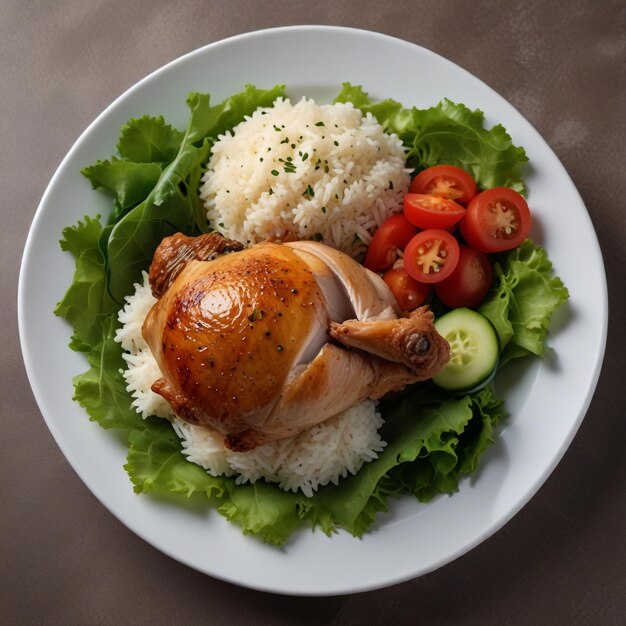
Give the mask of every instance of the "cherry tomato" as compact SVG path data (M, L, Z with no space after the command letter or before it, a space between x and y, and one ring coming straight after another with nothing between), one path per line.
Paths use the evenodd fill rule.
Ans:
M388 268L397 260L397 249L403 249L413 236L415 235L416 229L402 214L395 214L387 219L374 234L366 254L364 262L365 267L375 272L379 272Z
M420 232L411 239L404 251L404 268L409 275L419 282L430 283L437 283L448 277L456 266L459 256L459 245L453 235L441 229L431 229Z
M390 289L396 299L401 310L410 312L414 310L424 302L430 291L430 285L419 282L410 277L404 269L400 268L391 268L384 273L383 279Z
M453 200L462 204L466 204L476 195L477 191L476 183L470 174L458 167L450 165L437 165L426 169L416 175L412 181L410 189L410 193L429 194Z
M435 287L436 294L443 303L452 308L465 307L471 308L476 306L483 300L491 285L493 273L489 259L486 254L467 246L460 246L460 253L458 263L448 278L439 283Z
M437 228L446 229L451 227L461 220L465 213L465 209L459 204L452 200L432 195L412 193L407 193L404 197L404 214L408 221L420 228Z
M497 187L482 192L476 196L469 204L465 215L460 224L461 233L469 245L482 252L500 252L514 248L523 242L529 233L531 225L531 218L528 206L523 197L512 189L501 187Z

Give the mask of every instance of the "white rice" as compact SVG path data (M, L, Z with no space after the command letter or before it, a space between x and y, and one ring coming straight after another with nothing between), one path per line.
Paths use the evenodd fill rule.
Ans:
M367 400L296 436L267 444L245 453L231 451L223 446L223 437L209 429L188 424L175 416L167 402L159 395L151 391L150 385L161 376L159 368L141 334L141 328L146 315L156 300L152 295L147 275L144 271L142 284L135 284L135 293L127 297L125 305L118 315L122 327L117 331L115 339L121 344L127 367L123 372L129 393L133 396L132 406L145 418L151 415L170 419L183 445L183 452L190 461L201 466L212 476L237 476L237 483L254 482L262 478L277 484L286 491L300 491L310 497L318 487L331 483L337 484L341 477L356 473L364 463L374 460L386 444L377 432L383 422L375 402Z
M272 107L259 109L230 132L220 136L213 146L208 168L202 179L201 194L211 226L229 238L251 245L267 239L318 239L355 257L365 251L374 231L390 215L401 210L403 195L408 191L410 177L405 165L405 152L399 137L386 133L371 114L364 115L351 104L318 105L312 100L303 99L293 106L288 99L278 98Z

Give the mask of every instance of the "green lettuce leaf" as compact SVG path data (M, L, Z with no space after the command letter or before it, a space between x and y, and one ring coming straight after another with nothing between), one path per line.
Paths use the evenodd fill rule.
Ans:
M64 296L55 309L55 314L66 319L73 328L72 349L79 351L89 351L101 341L101 326L107 316L117 310L118 306L109 296L106 285L106 272L104 256L97 245L103 229L98 218L87 217L75 225L64 229L60 243L62 250L70 252L75 258L76 267L72 283Z
M494 432L496 427L507 415L504 401L496 396L492 388L488 387L474 394L472 408L474 416L460 439L460 445L458 446L459 462L457 466L460 474L471 474L475 472L482 454L494 441Z
M352 103L354 107L358 108L364 113L371 113L385 130L397 134L407 146L411 143L415 133L414 129L413 110L404 108L399 102L389 99L376 102L371 101L369 95L359 86L345 82L334 102Z
M228 494L218 508L218 512L230 521L239 525L244 533L258 535L264 542L276 545L283 545L296 528L302 524L302 520L299 515L298 503L303 497L281 490L275 485L268 484L263 481L258 481L254 484L236 485L234 478L225 481Z
M110 232L107 245L108 275L108 289L114 300L121 303L139 274L149 266L154 251L162 239L178 231L197 236L208 228L204 209L198 195L202 170L208 159L212 140L241 121L258 107L271 105L276 98L284 94L284 87L280 85L268 90L261 90L251 86L215 106L211 106L209 94L191 93L186 101L190 111L190 121L184 134L171 132L166 125L157 126L153 118L131 122L123 129L118 146L122 154L144 159L175 155L164 167L155 181L142 187L143 195L134 193L138 188L137 180L133 178L132 196L124 186L125 195L120 195L121 180L115 177L106 185L102 184L104 163L84 169L85 174L116 195L115 225ZM112 160L107 171L112 176L111 167L128 168L135 173L141 165L145 174L148 167L162 167L154 163L131 164L125 161ZM142 200L128 212L124 212L130 196L135 201ZM159 140L158 149L149 150L149 142ZM178 139L181 143L174 154L173 142Z
M360 537L375 523L377 513L388 510L388 497L411 493L424 502L438 493L451 493L457 490L461 475L473 471L479 457L492 441L493 428L504 416L503 403L488 389L452 401L424 384L397 406L387 405L386 421L381 434L389 443L377 459L337 486L324 486L311 498L283 491L279 487L260 481L254 484L238 485L233 478L213 477L184 458L180 441L167 421L149 418L143 428L130 433L128 461L125 467L137 492L174 493L189 497L199 493L205 494L211 506L230 521L239 525L245 534L255 534L268 543L282 546L298 526L306 522L328 534L341 527Z
M140 429L133 430L129 436L129 450L125 467L133 484L135 493L165 493L169 492L190 497L198 492L211 497L221 497L224 492L223 479L212 477L199 466L188 462L183 455L181 444L169 421L157 418L148 418Z
M118 326L116 315L109 315L100 324L101 339L90 352L87 358L91 369L73 378L75 391L74 398L87 412L92 421L97 421L104 429L117 428L143 428L142 418L131 405L132 399L126 389L126 384L121 372L126 366L120 344L114 341L115 333Z
M179 231L195 235L206 230L206 221L198 193L202 164L208 160L210 140L201 135L206 123L206 111L211 110L208 94L191 94L187 101L191 114L189 125L174 160L167 165L145 199L117 222L110 233L107 246L109 276L108 287L113 298L121 303L125 295L131 291L133 283L138 275L149 266L155 249L163 238Z
M221 103L213 107L209 107L209 96L204 94L191 94L187 103L192 109L192 122L187 132L186 141L197 142L201 141L207 136L215 138L220 134L232 129L247 116L251 115L257 108L271 106L277 98L285 95L285 85L278 85L267 90L259 89L251 85L246 85L243 91L226 99ZM202 102L206 99L206 106L202 106Z
M145 115L140 118L131 120L122 128L117 146L117 151L124 160L139 163L169 163L174 159L183 140L184 134L167 124L163 117L154 117Z
M513 145L511 138L501 124L488 129L484 128L484 113L479 110L472 111L464 105L445 99L429 109L404 109L400 103L389 99L373 104L366 93L359 87L345 82L336 102L350 102L364 112L370 112L384 128L397 134L408 148L407 163L418 171L437 164L451 164L462 168L472 174L479 188L485 189L497 186L510 187L521 193L526 193L522 178L522 166L528 160L523 148Z
M191 144L183 146L176 159L163 172L160 179L143 202L134 208L115 224L109 235L107 250L109 275L108 288L111 295L120 304L125 296L132 290L132 285L142 271L148 268L156 248L162 239L179 231L192 235L197 235L206 230L206 222L198 194L202 163L206 161L209 153L209 142L205 141L199 148Z
M494 281L492 289L480 307L479 312L488 317L495 327L500 338L502 349L500 364L503 365L512 359L529 354L543 356L550 321L555 310L569 298L569 292L559 277L553 275L553 268L545 250L527 239L522 245L506 254L501 261L494 266Z
M208 499L208 503L228 520L239 525L244 533L257 535L266 542L277 546L285 543L296 527L302 524L298 506L301 497L260 481L254 484L238 485L233 478L212 477L199 466L187 461L182 452L182 446L169 422L149 417L143 430L134 430L129 437L129 452L125 467L137 493L176 493L188 498L196 494L204 494Z
M388 444L376 460L363 467L357 474L346 479L337 488L320 493L320 499L341 525L349 528L358 534L359 527L356 522L379 481L394 467L401 463L414 461L420 454L423 448L438 449L443 433L450 432L461 433L471 417L467 397L459 401L451 400L441 402L424 402L423 391L419 390L416 394L410 396L397 407L390 410L389 415L384 414L387 421L381 432L381 436Z
M363 467L357 474L342 481L339 486L323 488L316 497L339 524L359 537L374 523L376 514L387 509L389 496L411 493L421 501L427 501L439 493L451 493L457 490L460 476L469 470L492 441L493 426L505 416L502 400L498 400L490 389L452 400L422 384L399 405L389 404L382 409L386 422L381 431L381 437L389 443L376 460Z
M115 201L115 206L110 222L114 223L128 210L143 200L158 181L162 172L161 166L156 163L138 163L122 160L112 157L111 161L100 161L80 171L90 182L94 189L102 189L114 195Z

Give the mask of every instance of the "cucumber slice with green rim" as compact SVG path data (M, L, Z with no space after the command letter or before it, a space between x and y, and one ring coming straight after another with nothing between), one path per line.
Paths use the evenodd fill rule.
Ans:
M494 376L499 362L500 346L499 338L495 329L490 321L480 313L466 308L457 308L437 319L434 327L450 344L451 353L449 362L432 380L440 388L451 391L475 391L487 385Z

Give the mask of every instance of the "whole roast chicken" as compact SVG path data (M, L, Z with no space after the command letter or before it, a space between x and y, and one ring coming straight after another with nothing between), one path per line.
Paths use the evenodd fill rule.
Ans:
M157 300L145 320L142 332L163 374L151 388L166 399L180 419L222 432L227 448L244 452L270 441L296 435L367 398L374 399L435 375L449 360L449 345L434 329L432 313L425 307L401 317L395 299L382 279L341 252L317 242L262 243L243 250L241 244L214 233L193 238L178 234L163 240L155 254L150 270L150 283Z

